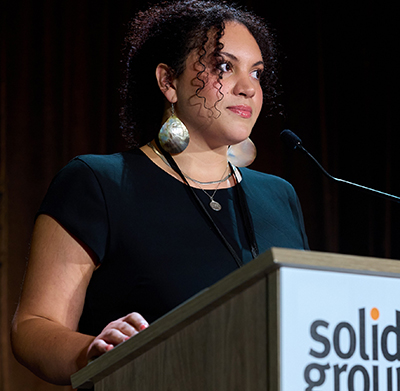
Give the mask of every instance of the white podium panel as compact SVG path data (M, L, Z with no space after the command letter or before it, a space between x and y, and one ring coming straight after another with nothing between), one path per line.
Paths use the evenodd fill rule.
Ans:
M371 391L400 391L400 278L302 269L283 266L280 271L280 317L281 333L280 337L281 383L281 391Z

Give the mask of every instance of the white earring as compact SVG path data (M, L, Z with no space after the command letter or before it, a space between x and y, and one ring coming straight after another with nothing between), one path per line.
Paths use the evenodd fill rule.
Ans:
M183 123L175 114L174 106L172 102L171 111L171 116L167 120L162 126L159 132L158 137L160 144L164 150L171 154L176 154L180 153L185 150L189 143L190 138L189 133L186 127Z
M229 146L228 151L227 157L229 162L238 167L245 167L251 164L255 160L257 153L256 148L254 144L249 137L243 141L237 144Z

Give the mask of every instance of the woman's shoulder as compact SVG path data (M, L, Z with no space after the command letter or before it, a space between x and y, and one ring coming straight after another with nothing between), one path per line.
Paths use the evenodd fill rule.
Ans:
M85 165L91 169L100 171L102 170L123 169L125 166L135 162L135 161L139 161L144 157L140 150L130 150L132 151L120 152L112 154L93 154L79 155L73 158L67 165Z
M115 184L122 184L127 175L132 176L132 178L140 176L140 171L146 171L146 159L139 149L134 151L122 152L108 155L90 154L76 156L67 163L55 176L52 181L51 187L63 189L76 188L81 189L99 186L104 187Z
M278 176L261 172L246 168L242 168L241 171L243 179L242 186L248 196L263 198L261 199L279 199L283 201L288 200L291 202L297 199L297 195L293 186L286 180Z
M241 168L240 171L244 180L244 183L254 186L277 186L281 188L285 188L292 189L292 185L284 179L278 176L261 172L247 168Z
M121 175L128 170L131 171L136 167L138 168L145 165L147 159L145 159L143 153L139 150L133 150L131 151L122 152L111 154L91 154L79 155L70 160L61 170L60 173L69 173L73 175L85 175L85 173L90 173L100 177L115 176Z

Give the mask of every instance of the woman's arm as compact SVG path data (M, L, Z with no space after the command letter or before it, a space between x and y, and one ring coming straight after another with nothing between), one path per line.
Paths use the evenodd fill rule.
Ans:
M57 384L70 384L70 375L87 364L88 358L99 356L149 325L139 314L134 313L109 324L97 338L77 332L78 324L83 308L86 290L95 267L96 257L90 249L71 235L58 223L52 218L46 215L40 215L36 222L32 239L31 250L20 302L13 321L11 336L13 352L19 361L44 380Z

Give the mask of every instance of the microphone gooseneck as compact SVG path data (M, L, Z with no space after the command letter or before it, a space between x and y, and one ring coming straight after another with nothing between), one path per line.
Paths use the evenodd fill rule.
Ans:
M316 159L304 148L302 144L302 140L294 133L288 129L286 129L281 132L280 136L283 141L289 148L294 149L298 149L305 153L309 157L310 157L323 173L326 176L330 179L344 184L352 186L369 193L379 197L400 203L400 197L399 197L367 187L354 183L338 178L334 177L328 173Z

